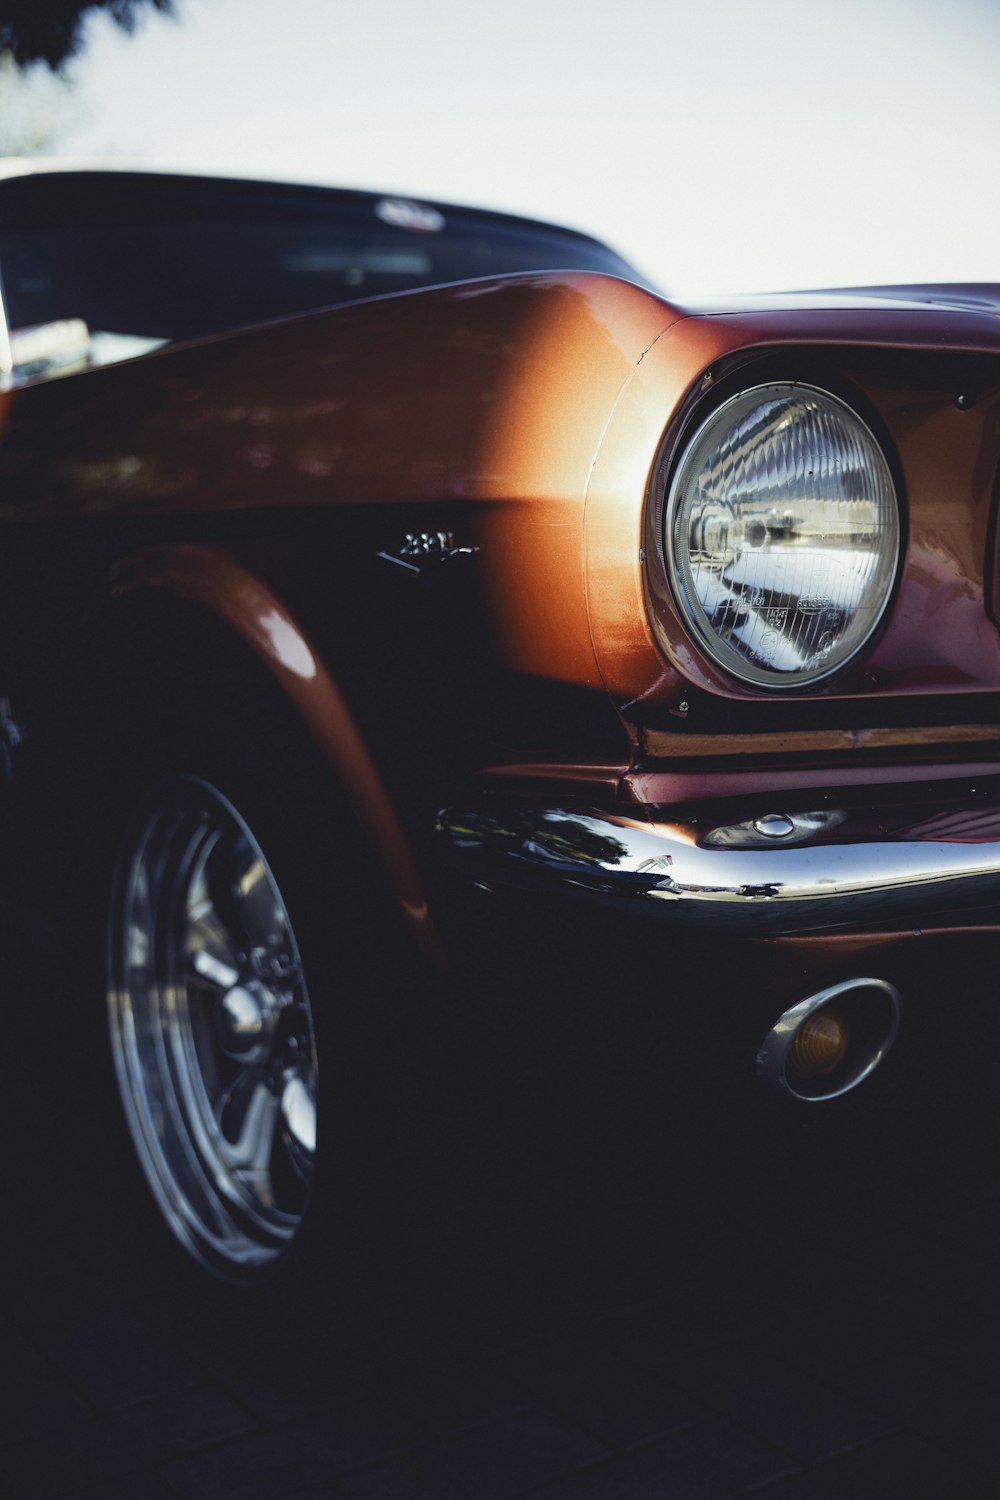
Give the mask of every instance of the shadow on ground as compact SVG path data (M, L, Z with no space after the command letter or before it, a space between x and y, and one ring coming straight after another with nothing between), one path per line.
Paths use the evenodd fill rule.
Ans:
M58 1016L71 1000L53 975L51 996L32 1000L27 1024L0 1061L0 1129L7 1144L0 1263L3 1267L0 1463L17 1496L185 1497L366 1497L370 1500L671 1500L764 1494L768 1500L990 1494L1000 1482L1000 1455L993 1437L998 1396L1000 1202L988 1169L997 1158L987 1099L963 1109L922 1093L919 1119L908 1118L891 1086L832 1113L783 1109L764 1100L694 1110L635 1088L632 1077L558 1076L549 1062L512 1077L443 1079L425 1116L407 1122L412 1160L370 1194L378 1251L354 1272L366 1333L346 1335L321 1308L277 1346L257 1336L252 1302L236 1327L183 1303L148 1248L105 1112L88 1093L88 1070L58 1051Z

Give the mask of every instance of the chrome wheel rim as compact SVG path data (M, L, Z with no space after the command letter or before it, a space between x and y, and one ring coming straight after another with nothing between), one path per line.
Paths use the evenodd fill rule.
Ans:
M254 1281L289 1250L303 1222L314 1174L317 1106L317 1067L313 1020L297 941L274 874L246 821L222 793L201 778L176 777L159 785L134 816L117 860L108 925L108 1007L113 1059L127 1123L145 1176L170 1231L198 1262L228 1281Z

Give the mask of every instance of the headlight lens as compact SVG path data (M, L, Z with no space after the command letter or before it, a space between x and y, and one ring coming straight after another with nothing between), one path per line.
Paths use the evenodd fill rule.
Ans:
M748 683L769 688L798 687L828 677L856 654L874 631L891 594L899 552L899 512L892 478L880 445L857 413L833 395L806 385L776 384L748 389L720 406L693 436L671 483L665 514L665 547L672 586L687 625L714 662Z

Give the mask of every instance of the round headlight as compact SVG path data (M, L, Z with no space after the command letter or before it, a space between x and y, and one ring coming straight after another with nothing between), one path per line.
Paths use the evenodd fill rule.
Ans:
M665 510L664 543L671 584L687 627L714 662L747 683L768 688L795 687L817 682L843 667L863 646L877 626L893 587L899 551L899 513L892 477L880 446L861 418L836 396L806 385L774 384L746 390L717 408L691 439L671 483Z

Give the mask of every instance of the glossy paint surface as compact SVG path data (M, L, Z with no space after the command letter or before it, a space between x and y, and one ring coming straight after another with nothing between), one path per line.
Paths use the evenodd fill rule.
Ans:
M268 588L225 555L204 546L160 546L135 553L115 568L112 577L112 597L122 597L140 591L162 591L211 611L251 648L295 707L330 764L342 789L359 811L362 823L375 846L389 889L394 893L405 920L428 956L437 961L441 952L431 923L426 897L408 842L368 750L343 697L300 625Z
M69 521L117 529L169 516L175 529L196 518L403 506L444 508L461 544L477 547L477 579L498 665L538 678L609 692L648 758L744 740L761 751L853 748L857 733L877 735L882 748L920 737L921 709L898 731L878 720L887 701L1000 692L1000 637L987 608L991 513L1000 444L1000 324L991 308L860 296L816 297L817 306L757 304L690 315L623 281L569 273L515 277L375 300L170 350L127 364L24 388L0 400L0 519L13 526ZM769 375L812 379L857 400L884 439L901 489L908 545L899 588L880 638L847 671L813 691L783 700L772 725L767 694L738 685L701 657L677 619L659 558L658 507L678 442L712 401L759 378L763 360ZM843 709L828 729L808 718L816 701ZM732 705L724 725L704 712L714 698ZM962 741L937 719L929 743Z
M597 682L586 622L581 527L588 475L616 397L642 353L677 313L626 283L584 275L515 278L360 304L22 390L10 398L0 458L0 518L18 521L76 517L129 519L171 514L451 501L458 517L474 510L486 588L495 602L499 637L513 665L572 681Z

